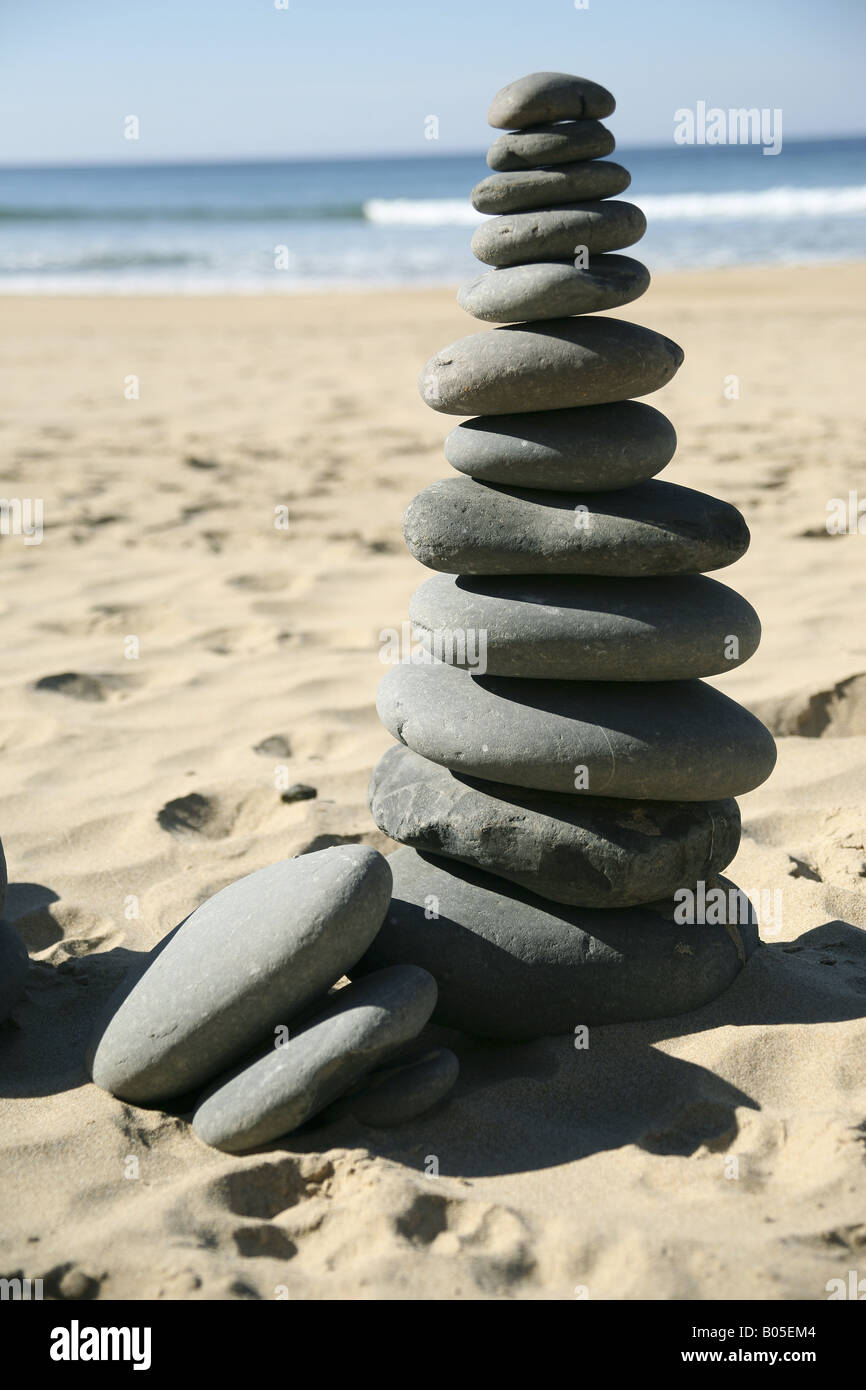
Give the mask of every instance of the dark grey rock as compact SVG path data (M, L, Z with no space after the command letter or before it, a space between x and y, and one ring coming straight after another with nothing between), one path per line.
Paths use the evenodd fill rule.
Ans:
M655 479L630 488L606 493L558 492L511 488L456 475L432 484L413 499L404 515L403 528L407 546L416 559L432 569L463 575L494 574L587 574L629 577L691 573L719 569L736 561L748 548L749 532L742 515L730 504L700 492Z
M0 1023L5 1020L21 997L26 987L30 962L27 950L14 927L8 922L0 920Z
M150 954L109 1002L91 1044L88 1061L95 1084L126 1100L143 1103L178 1095L210 1079L318 997L356 961L378 930L389 899L390 875L386 861L377 851L362 845L341 845L268 866L235 882L202 904Z
M623 401L618 403L570 409L477 417L457 425L445 439L445 457L454 468L481 481L534 489L601 491L632 486L657 474L672 459L677 445L674 426L659 410L639 401Z
M608 90L591 80L559 72L535 72L509 83L495 95L488 110L488 123L495 128L512 129L545 122L604 117L612 114L615 109L615 99Z
M505 267L548 261L575 260L577 247L584 247L589 254L617 251L638 241L646 231L646 219L638 207L621 199L569 205L546 210L521 212L491 218L478 227L472 237L471 248L477 258L492 266Z
M661 388L674 376L685 356L675 342L644 327L617 319L587 316L505 326L467 336L439 351L423 368L418 385L425 403L440 412L463 415L513 413L599 404L644 395Z
M631 800L539 792L463 776L424 758L397 743L386 752L373 771L370 787L370 809L379 827L394 840L420 851L445 856L504 878L541 897L562 903L599 908L627 907L670 896L679 887L710 880L733 860L740 842L740 813L734 799L699 802Z
M409 959L422 964L437 980L440 989L435 1021L483 1037L516 1040L573 1032L580 1027L675 1016L703 1007L727 988L760 942L752 913L727 925L680 925L673 919L673 902L605 911L554 905L491 875L403 848L389 857L394 877L394 894L383 928L354 973L377 969ZM727 893L735 887L722 877L718 883Z
M650 282L649 272L640 262L628 257L613 255L590 256L587 268L579 269L571 262L540 262L489 271L463 286L458 292L457 301L465 311L484 321L498 323L546 319L608 310L633 301L645 292Z
M2 844L0 844L0 918L5 909L8 887L8 873L5 853Z
M281 802L290 803L317 798L317 789L307 784L297 783L284 790L281 794Z
M719 691L700 681L634 683L551 681L474 675L450 665L404 665L391 668L380 684L376 703L381 720L395 737L422 756L467 775L540 790L636 799L700 801L721 799L750 791L770 776L777 755L773 738L762 722Z
M329 1111L328 1118L337 1118L349 1114L362 1123L383 1128L404 1123L415 1118L440 1102L453 1087L459 1075L459 1060L448 1048L437 1048L415 1059L378 1070L365 1079L359 1090L337 1102Z
M193 1131L207 1144L228 1152L243 1152L268 1143L295 1130L398 1049L417 1036L430 1017L437 998L436 983L429 973L413 964L399 964L338 990L329 1008L281 1046L268 1048L259 1058L217 1083L198 1105L193 1118Z
M760 622L753 608L737 592L706 576L693 574L643 579L599 578L588 576L464 576L437 573L414 593L408 610L417 640L439 659L495 675L548 679L629 681L684 680L715 675L734 668L753 655L760 641Z
M550 124L539 124L523 131L504 134L494 141L487 154L487 164L491 169L504 172L599 158L612 154L616 142L610 131L596 120L581 120Z
M631 182L631 176L623 166L611 161L587 160L561 165L555 168L520 170L490 175L478 183L471 191L470 200L478 212L495 215L551 207L574 202L587 201L615 196L625 191Z

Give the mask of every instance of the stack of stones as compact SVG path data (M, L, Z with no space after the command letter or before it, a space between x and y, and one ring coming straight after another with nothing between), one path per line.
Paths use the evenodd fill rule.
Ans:
M487 155L494 172L472 191L476 210L494 215L473 236L474 254L493 267L458 293L463 309L499 327L463 338L432 357L419 380L424 401L438 411L467 417L446 439L445 452L457 475L428 486L408 507L403 530L411 554L437 574L414 594L409 616L431 661L394 666L380 686L379 716L398 741L374 769L370 804L378 825L404 846L389 857L395 883L390 911L360 970L412 961L434 975L440 988L437 1021L485 1036L517 1039L571 1031L579 1025L669 1016L695 1009L727 988L758 941L744 896L718 876L737 851L741 824L734 796L760 785L775 764L775 743L761 722L701 679L727 671L754 653L761 635L757 615L736 592L706 575L742 557L750 537L742 514L722 500L655 478L675 453L675 430L658 410L632 399L664 387L683 361L682 349L662 335L618 318L590 315L634 301L650 283L645 266L616 252L638 240L646 226L639 208L613 197L630 183L626 169L605 159L615 141L599 120L614 111L613 96L593 81L539 72L505 87L493 100L488 121L505 130ZM689 925L689 897L682 889L717 907Z
M228 1152L243 1152L273 1142L318 1115L349 1115L368 1124L385 1126L409 1120L439 1101L456 1081L458 1061L448 1049L426 1049L417 1041L436 1004L436 983L427 971L410 964L385 969L335 991L332 987L369 947L382 921L390 898L391 876L387 862L377 851L360 845L342 845L272 865L235 882L202 904L132 970L97 1020L87 1059L93 1082L125 1101L191 1111L194 1132L208 1144Z

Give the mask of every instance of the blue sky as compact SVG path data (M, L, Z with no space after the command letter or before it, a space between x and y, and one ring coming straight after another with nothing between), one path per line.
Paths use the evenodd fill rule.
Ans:
M502 84L536 68L578 72L610 86L619 102L612 124L619 147L669 142L676 108L696 105L782 107L785 138L866 132L866 86L862 77L866 44L866 0L593 0L582 10L571 0L420 0L289 0L286 10L267 0L0 0L0 163L128 162L172 159L362 155L433 152L423 133L426 116L439 117L437 152L477 151L490 142L485 113L490 97ZM140 140L123 139L123 119L132 113L140 120Z

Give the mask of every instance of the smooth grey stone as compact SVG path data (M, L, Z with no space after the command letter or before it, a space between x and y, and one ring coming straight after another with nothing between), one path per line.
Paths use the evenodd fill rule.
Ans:
M439 1103L453 1087L459 1075L459 1060L449 1048L438 1048L408 1062L380 1069L365 1079L359 1090L335 1103L327 1115L329 1119L350 1115L360 1122L375 1127L388 1127L404 1123L415 1118Z
M669 896L679 887L711 879L733 860L740 842L740 813L735 799L694 802L631 800L539 792L468 777L432 762L398 743L387 750L371 774L370 808L378 826L393 839L416 850L452 858L511 881L544 898L562 903L599 908L630 907Z
M5 909L8 887L8 872L4 849L0 842L0 918Z
M640 401L623 401L617 403L571 409L476 417L458 424L446 437L444 448L446 459L455 469L478 480L533 489L601 491L628 487L658 474L674 456L677 440L673 425L660 411Z
M90 1046L89 1063L93 1082L123 1099L143 1103L178 1095L210 1079L318 997L359 959L381 924L390 894L390 874L384 857L367 846L351 844L333 847L272 865L236 881L203 903L164 941L159 944L109 1002Z
M721 799L750 791L769 777L777 755L772 735L757 718L716 689L700 681L632 683L558 681L479 676L445 664L391 667L378 687L377 708L381 721L396 738L424 757L467 775L508 784L573 794L637 799L700 801Z
M470 200L477 211L493 215L552 207L563 204L607 198L625 192L631 181L631 176L624 167L612 161L586 160L547 169L516 170L508 173L493 174L480 181L471 191Z
M411 500L403 519L403 533L410 552L428 568L458 574L588 574L628 577L704 572L728 566L744 554L749 544L749 530L740 512L730 504L700 492L654 479L624 490L599 493L537 491L484 483L460 475L435 482Z
M441 660L495 675L568 680L652 681L683 680L716 675L740 665L756 652L762 634L757 614L741 595L724 584L699 574L633 579L580 576L465 576L438 574L421 585L410 601L409 614L416 640Z
M523 131L504 134L494 141L487 154L487 164L491 169L502 172L599 158L611 154L615 147L615 139L608 129L595 120L588 119L552 124L541 124Z
M403 847L390 856L395 888L384 926L355 973L410 959L422 964L437 978L440 996L434 1017L438 1023L484 1037L517 1040L573 1032L580 1027L675 1016L700 1008L724 992L760 942L751 911L727 925L679 925L672 918L673 902L608 911L555 905L493 876ZM728 892L735 886L722 877L717 884Z
M437 989L432 975L411 963L400 963L339 990L329 1008L281 1046L270 1046L259 1058L219 1082L200 1102L193 1117L193 1131L207 1144L228 1152L242 1152L268 1143L295 1130L398 1049L417 1036L427 1022L436 1003Z
M26 987L30 963L28 951L15 929L10 923L0 920L0 1023L5 1020L21 997Z
M465 311L484 321L502 323L560 317L602 311L633 301L645 292L650 282L649 271L640 262L628 257L613 255L590 256L587 268L579 269L571 262L543 262L491 270L461 287L457 295L458 302Z
M514 413L600 404L644 395L662 388L674 375L685 358L682 349L670 339L647 328L620 319L588 316L503 326L461 338L435 354L424 367L419 378L419 391L431 409L458 415Z
M614 96L601 85L588 79L559 72L536 72L515 80L501 89L492 100L487 115L488 123L495 128L512 129L540 123L574 118L579 119L604 117L613 113L615 106Z
M547 261L575 260L578 245L591 255L616 251L637 242L646 231L646 219L641 210L633 204L618 200L567 205L549 210L520 212L492 218L480 225L472 236L471 249L476 258L492 266L505 267Z

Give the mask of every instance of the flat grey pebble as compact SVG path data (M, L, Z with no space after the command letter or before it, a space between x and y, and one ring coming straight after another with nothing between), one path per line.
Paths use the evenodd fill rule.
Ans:
M93 1082L123 1099L143 1104L178 1095L209 1080L327 990L359 958L379 928L390 897L390 876L386 860L376 851L364 845L341 845L268 866L235 882L204 902L145 959L108 1003L91 1042L88 1059Z
M456 470L482 481L532 489L601 491L628 487L656 475L674 456L677 441L673 424L659 411L644 402L624 401L618 403L561 410L482 416L462 422L447 435L444 446L446 459Z
M645 266L630 257L611 255L591 256L587 267L579 269L572 263L555 261L512 266L487 272L461 287L457 294L458 303L468 313L485 322L502 323L552 318L603 311L623 305L640 297L650 285L650 275Z
M454 666L443 665L400 665L389 670L378 687L377 706L380 718L392 735L422 756L467 775L541 790L637 799L700 801L721 799L750 791L767 779L776 761L774 738L758 719L712 686L700 681L633 683L528 680L473 675Z
M487 164L491 169L504 172L599 158L611 154L615 147L615 139L609 130L596 120L587 119L550 124L539 124L530 129L503 134L494 141L487 154Z
M626 489L603 493L537 491L481 482L457 475L433 483L413 499L403 517L403 535L413 556L431 569L463 575L498 574L587 574L628 577L704 572L728 566L744 554L751 538L743 516L731 504L697 491L654 479Z
M421 585L410 600L409 615L417 639L440 660L504 676L570 680L650 681L691 679L716 675L739 666L757 651L761 630L757 613L738 592L706 576L695 574L635 579L582 576L475 576L438 574Z
M371 1074L357 1091L332 1107L339 1115L350 1114L361 1123L384 1128L405 1123L419 1116L440 1102L452 1089L459 1075L459 1060L449 1048L438 1048L410 1061L381 1069Z
M683 361L683 351L671 340L647 328L618 319L588 316L503 326L464 337L436 353L423 368L418 382L421 396L432 409L459 415L512 413L594 405L641 396L662 388L674 375Z
M420 1033L432 1013L437 997L436 983L429 973L411 963L400 963L339 990L329 1008L281 1046L268 1048L261 1057L220 1081L200 1102L193 1117L193 1130L206 1144L230 1152L245 1152L290 1133L337 1098L345 1090Z
M728 925L680 925L671 919L673 903L602 911L551 904L489 874L402 848L389 857L394 877L394 894L383 929L355 971L374 970L409 959L423 965L439 982L439 1000L434 1017L438 1023L482 1037L519 1041L547 1035L573 1033L580 1027L676 1016L703 1007L730 986L759 941L754 920ZM718 885L729 892L734 886L722 877Z
M560 72L541 71L526 75L504 86L492 100L487 114L488 124L496 128L510 129L565 119L594 118L608 116L616 109L613 95L601 85L588 79Z
M470 200L477 211L493 215L551 207L574 202L587 201L615 196L625 191L631 182L631 176L623 166L612 161L586 160L561 165L548 169L531 169L493 174L480 181L471 191Z
M646 231L646 218L638 207L621 199L573 204L546 210L519 212L491 218L476 229L471 242L472 253L480 260L497 268L547 261L574 260L579 246L591 255L617 251L638 241Z
M705 802L631 800L539 792L467 777L430 761L396 743L381 757L370 778L370 808L377 825L393 839L416 850L457 860L520 885L540 897L567 904L603 908L632 906L671 896L678 887L710 880L733 860L740 842L740 813L732 798Z

